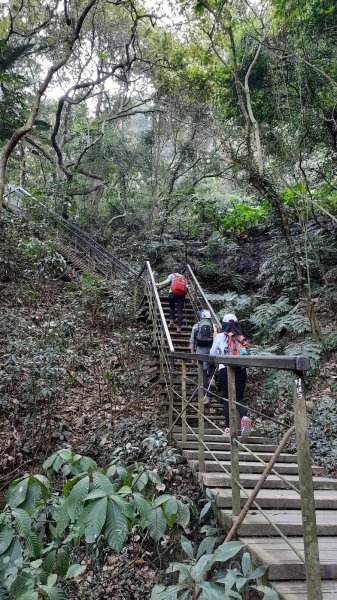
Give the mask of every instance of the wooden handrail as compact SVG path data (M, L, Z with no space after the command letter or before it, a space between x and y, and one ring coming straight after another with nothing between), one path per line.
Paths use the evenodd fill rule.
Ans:
M172 356L177 359L186 360L203 361L218 365L223 364L234 366L255 367L279 369L289 371L306 371L310 369L310 362L307 357L300 355L295 356L279 355L254 355L232 356L221 355L213 356L206 354L196 354L180 352L173 352Z
M187 263L186 269L189 275L193 281L202 299L202 301L204 305L210 312L212 316L213 321L216 323L219 328L221 327L221 323L219 319L211 305L206 297L206 296L197 279L190 265L188 264Z
M9 191L8 194L14 194L18 192L21 196L25 196L33 200L34 204L37 204L49 213L52 219L70 233L75 234L76 237L81 240L98 254L108 259L110 263L114 264L121 270L129 276L133 278L137 278L137 273L132 268L125 264L117 257L110 252L79 227L70 221L61 216L56 214L52 209L25 190L18 186L13 189L10 188L15 186L8 186Z
M156 303L159 313L161 321L170 353L174 353L174 348L163 310L160 300L159 294L156 286L154 277L152 269L149 261L146 261L146 265L150 280Z

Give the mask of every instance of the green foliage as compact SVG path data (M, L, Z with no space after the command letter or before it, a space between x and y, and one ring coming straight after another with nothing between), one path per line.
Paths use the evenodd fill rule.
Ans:
M179 525L186 529L190 519L189 505L169 494L157 494L156 486L161 487L161 481L156 472L146 470L134 473L125 469L116 458L109 467L100 470L91 458L79 455L66 448L47 458L43 466L49 478L39 474L23 477L12 482L7 492L7 505L4 512L0 514L0 576L11 600L20 600L23 594L36 599L39 593L52 600L67 598L64 587L65 581L80 578L86 566L71 563L71 548L82 539L88 544L108 544L113 550L120 552L127 541L130 530L138 528L157 542L165 535L167 529ZM61 473L67 482L57 494L51 487L49 480Z
M265 600L277 600L277 594L266 586L257 585L257 581L263 577L268 568L265 564L253 570L249 553L245 552L241 560L241 570L228 568L216 570L210 581L204 581L205 576L212 568L215 563L226 563L240 552L243 547L241 542L226 542L214 549L216 541L215 537L206 537L201 543L196 552L191 542L185 537L181 535L181 547L187 557L186 561L178 563L171 563L166 573L178 573L178 583L169 586L157 585L152 589L151 600L183 600L191 597L197 590L201 591L200 599L208 600L220 600L224 598L237 598L242 600L242 593L248 590L256 590L262 592Z

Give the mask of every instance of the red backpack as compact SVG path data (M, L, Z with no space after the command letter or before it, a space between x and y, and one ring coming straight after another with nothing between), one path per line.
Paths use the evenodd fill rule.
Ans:
M180 274L176 273L173 273L174 279L171 288L172 293L176 296L182 297L186 295L188 290L186 280L184 276Z

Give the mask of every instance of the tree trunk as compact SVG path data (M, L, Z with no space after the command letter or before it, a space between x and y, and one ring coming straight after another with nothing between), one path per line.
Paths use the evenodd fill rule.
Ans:
M250 182L270 203L274 207L279 218L281 231L287 244L290 255L292 259L297 287L299 292L305 303L308 317L310 321L312 332L316 340L322 341L322 332L318 322L314 307L310 293L305 286L303 277L300 257L296 248L293 242L292 236L287 216L283 204L282 200L269 181L264 177L260 175L255 171L250 171Z

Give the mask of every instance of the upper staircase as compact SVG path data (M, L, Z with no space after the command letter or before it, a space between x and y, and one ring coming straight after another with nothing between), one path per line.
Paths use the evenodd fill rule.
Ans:
M213 400L205 407L201 379L201 355L191 357L189 350L190 333L201 308L209 308L216 326L220 323L191 267L187 264L185 272L189 287L181 333L168 326L169 308L167 294L159 294L150 262L146 262L140 273L124 263L77 226L58 216L47 207L20 188L13 186L8 191L4 206L19 216L23 212L22 197L29 200L29 206L38 204L62 234L59 250L67 260L79 269L97 272L109 279L120 273L134 283L135 314L149 325L162 407L167 415L169 429L203 489L211 492L224 528L239 537L250 552L255 566L264 563L269 565L268 579L282 600L337 600L337 480L326 476L323 468L312 465L309 452L308 429L303 382L303 373L309 366L308 359L300 356L262 356L209 358L213 363L226 362L229 376L233 383L233 371L236 365L259 368L276 368L292 372L293 379L294 426L285 432L285 424L279 423L280 434L285 436L279 445L272 437L254 432L247 440L236 433L235 383L229 385L229 398L231 410L231 438L223 437L224 421L221 399L217 392L212 392ZM296 432L297 454L287 452L287 445L292 432ZM191 361L199 358L199 364Z

